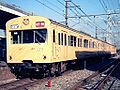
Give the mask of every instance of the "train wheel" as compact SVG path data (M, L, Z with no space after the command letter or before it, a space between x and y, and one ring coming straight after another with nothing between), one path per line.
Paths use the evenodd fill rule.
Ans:
M61 68L61 62L59 62L58 64L57 62L56 71L56 73L55 71L56 76L61 76L62 75Z
M61 71L62 73L66 71L67 69L66 63L65 62L61 62Z
M56 66L57 65L53 64L52 63L50 71L50 75L52 78L55 74L56 68Z

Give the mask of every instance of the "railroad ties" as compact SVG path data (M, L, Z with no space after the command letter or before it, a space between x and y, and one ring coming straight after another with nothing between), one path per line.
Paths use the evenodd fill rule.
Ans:
M116 81L116 78L110 76L114 74L116 69L119 68L120 64L120 59L116 58L118 59L114 58L116 60L113 61L101 68L97 71L91 75L80 82L76 83L70 90L76 90L80 89L91 90L105 90L103 89L108 90L110 90L113 86Z

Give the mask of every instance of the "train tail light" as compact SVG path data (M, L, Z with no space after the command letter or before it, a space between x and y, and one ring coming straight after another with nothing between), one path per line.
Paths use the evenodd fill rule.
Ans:
M36 22L36 27L44 27L45 25L44 21L40 22Z

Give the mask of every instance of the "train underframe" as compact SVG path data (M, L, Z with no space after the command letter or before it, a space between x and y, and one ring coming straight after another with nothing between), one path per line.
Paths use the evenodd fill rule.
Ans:
M68 68L67 68L69 64L67 63L69 62L63 62L49 63L35 63L37 64L33 63L31 62L33 61L25 61L21 64L11 64L9 65L11 69L11 72L15 74L17 78L32 77L38 77L39 78L46 77L51 76L49 77L54 76L58 76L62 75L62 73L66 71Z

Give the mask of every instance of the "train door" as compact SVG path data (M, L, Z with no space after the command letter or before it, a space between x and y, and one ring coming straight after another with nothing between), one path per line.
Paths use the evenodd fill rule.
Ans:
M67 59L68 54L67 56L68 51L67 46L67 32L63 31L62 30L61 37L61 42L62 48L61 46L62 50L63 54L62 52L62 57L63 59Z
M58 59L63 60L67 58L68 54L68 50L67 47L68 49L67 44L67 33L62 31L63 32L55 32L55 30L53 30L53 46L52 44L53 52L53 57L54 59Z
M68 55L67 54L68 50L67 52L67 36L66 32L62 31L63 32L58 32L58 43L56 51L56 53L59 59L63 60L67 58Z
M64 36L64 56L66 60L68 56L68 52L67 39L67 33L65 31L63 38Z

